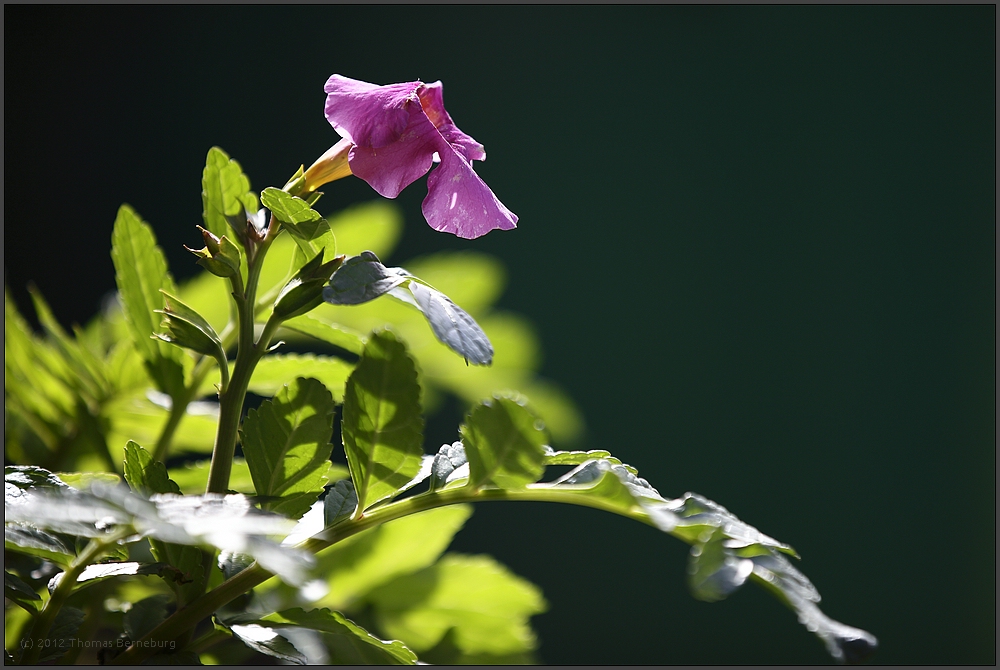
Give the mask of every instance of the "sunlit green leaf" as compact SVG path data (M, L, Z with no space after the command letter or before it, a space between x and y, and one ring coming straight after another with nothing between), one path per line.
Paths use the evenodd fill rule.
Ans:
M177 484L170 480L165 465L159 461L155 461L150 453L134 441L129 440L125 448L124 471L125 478L132 490L148 496L155 493L181 493Z
M217 147L212 147L208 153L202 179L203 216L207 229L219 237L230 232L225 216L234 216L243 213L244 209L256 210L254 199L250 193L250 183L237 161L231 159L224 151Z
M366 599L374 606L379 626L390 635L402 640L419 653L436 646L449 630L454 630L454 643L465 653L507 654L534 649L537 643L528 621L529 617L545 611L546 603L537 587L512 573L490 557L449 554L436 563L418 572L395 579L374 590Z
M603 450L590 450L588 451L546 451L545 460L545 465L579 465L589 460L610 457L610 452Z
M318 380L299 377L283 387L272 400L264 401L257 410L250 410L241 430L243 451L254 482L257 495L265 497L262 508L298 519L319 496L328 480L326 475L330 467L331 443L335 405L331 394Z
M422 456L423 424L415 364L401 341L389 331L377 331L369 338L361 358L346 385L342 425L344 446L359 502L358 511L362 512L373 504L396 494L419 470Z
M335 238L328 223L303 200L284 191L269 186L261 194L261 201L264 206L268 207L275 218L283 224L299 248L304 260L313 258L320 250L326 249L326 259L333 258L336 252Z
M490 485L502 488L516 489L538 480L544 471L544 446L547 440L540 420L523 406L523 399L516 397L497 397L484 401L472 410L461 428L462 439L470 467L470 485L477 488Z
M201 550L196 547L163 541L159 539L150 539L151 552L156 559L171 566L179 572L181 577L172 581L171 585L177 593L179 598L185 602L198 596L205 578L202 573L203 559ZM147 496L157 493L181 493L178 485L169 478L167 470L163 463L153 460L152 455L134 441L129 441L125 449L124 470L125 478L132 490Z
M111 485L119 484L122 478L117 474L105 472L60 472L55 474L58 478L71 487L83 490L89 487L93 482L98 481Z
M269 209L275 218L284 224L290 224L294 226L318 221L322 218L320 214L314 210L303 200L277 188L267 187L260 194L261 204ZM300 233L306 232L304 228L299 228Z
M363 349L365 340L362 334L340 325L308 315L303 315L283 322L282 327L307 335L355 354L360 354Z
M160 318L154 311L164 308L164 299L159 290L176 293L174 282L167 270L166 262L150 227L127 205L122 205L117 215L112 236L112 257L116 271L116 280L124 308L126 321L134 344L146 363L148 371L160 390L178 398L183 388L183 369L181 358L184 353L151 336L158 330Z
M305 374L320 381L331 393L335 401L339 403L343 401L346 382L355 366L340 358L311 354L278 354L266 355L259 361L249 384L249 391L262 396L273 396L286 384ZM204 384L203 391L209 392L213 383L218 383L218 376Z

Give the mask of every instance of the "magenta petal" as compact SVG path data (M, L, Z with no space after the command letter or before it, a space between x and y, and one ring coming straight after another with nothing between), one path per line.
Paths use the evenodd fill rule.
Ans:
M397 141L408 125L412 106L419 106L419 100L415 92L422 82L412 82L379 86L334 74L330 77L323 89L328 93L325 109L327 119L340 135L360 147L382 147Z
M409 123L395 142L378 148L353 147L348 159L352 173L365 181L382 196L393 199L406 187L425 174L431 167L433 154L440 137L419 106L412 106L410 112Z
M469 160L485 160L486 154L483 146L458 128L444 107L443 98L443 86L439 80L431 84L427 84L420 87L417 92L423 111L449 144L456 148Z
M463 238L470 239L483 235L494 229L508 230L516 227L517 217L499 201L490 189L473 170L470 163L457 150L447 150L442 145L439 149L442 164L431 172L428 178L428 194L422 204L422 211L430 226L436 230L451 233Z

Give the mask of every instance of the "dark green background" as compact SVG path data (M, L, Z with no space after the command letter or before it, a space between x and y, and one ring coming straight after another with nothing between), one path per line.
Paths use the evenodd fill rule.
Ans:
M241 162L256 188L281 184L300 163L308 164L338 138L323 118L324 82L333 72L377 83L444 80L447 106L461 128L486 145L490 159L476 169L520 219L519 229L470 242L432 232L419 215L423 179L399 197L408 221L402 251L393 260L445 248L482 250L502 256L511 274L501 304L536 321L546 350L542 373L568 389L587 416L586 448L609 448L669 496L696 490L800 551L802 568L824 595L825 612L880 637L876 663L996 663L995 480L995 5L970 6L694 7L258 7L166 8L5 6L5 278L24 308L26 282L35 281L67 322L88 320L114 282L108 248L116 207L127 200L153 225L178 277L194 270L182 244L197 244L201 168L207 148L218 144ZM709 606L685 591L685 546L653 529L596 511L540 505L482 505L455 543L462 552L489 552L544 588L551 611L535 619L544 662L573 664L826 663L823 647L778 603L754 587ZM360 179L327 188L325 212L375 195Z

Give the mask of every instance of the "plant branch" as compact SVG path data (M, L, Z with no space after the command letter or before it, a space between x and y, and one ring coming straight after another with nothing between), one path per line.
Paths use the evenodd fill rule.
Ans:
M297 548L316 553L354 535L387 522L420 512L455 504L502 500L512 501L561 502L609 511L629 518L653 524L642 512L624 512L618 507L598 498L571 491L557 491L550 487L542 485L519 490L485 489L477 490L467 487L428 492L381 506L354 520L342 522L327 528L299 544ZM178 611L142 638L143 646L134 645L111 662L115 664L138 664L155 652L156 643L173 640L224 605L275 575L255 563Z
M238 334L237 354L232 375L226 388L220 392L220 413L218 430L212 458L206 493L225 493L228 489L233 459L239 432L239 424L246 394L253 371L257 363L266 351L270 337L267 327L258 341L254 343L254 330L256 306L256 293L265 256L280 227L272 215L267 234L252 253L247 252L248 274L245 287L238 275L232 279L234 298L237 306Z
M116 531L104 538L92 538L83 551L68 567L60 579L58 584L39 614L33 620L29 632L21 637L22 642L32 642L26 648L20 662L21 665L37 664L46 638L56 617L77 584L77 579L86 567L98 559L107 547L134 532L131 528Z

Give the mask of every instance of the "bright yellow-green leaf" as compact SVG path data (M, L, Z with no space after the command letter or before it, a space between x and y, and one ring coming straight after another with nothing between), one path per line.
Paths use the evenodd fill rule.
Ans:
M538 587L512 573L489 556L470 556L448 553L437 563L413 574L395 579L369 594L368 599L374 606L378 623L387 634L404 642L419 653L435 646L450 629L454 629L453 643L464 653L507 654L535 649L537 641L527 619L546 610L547 606Z

